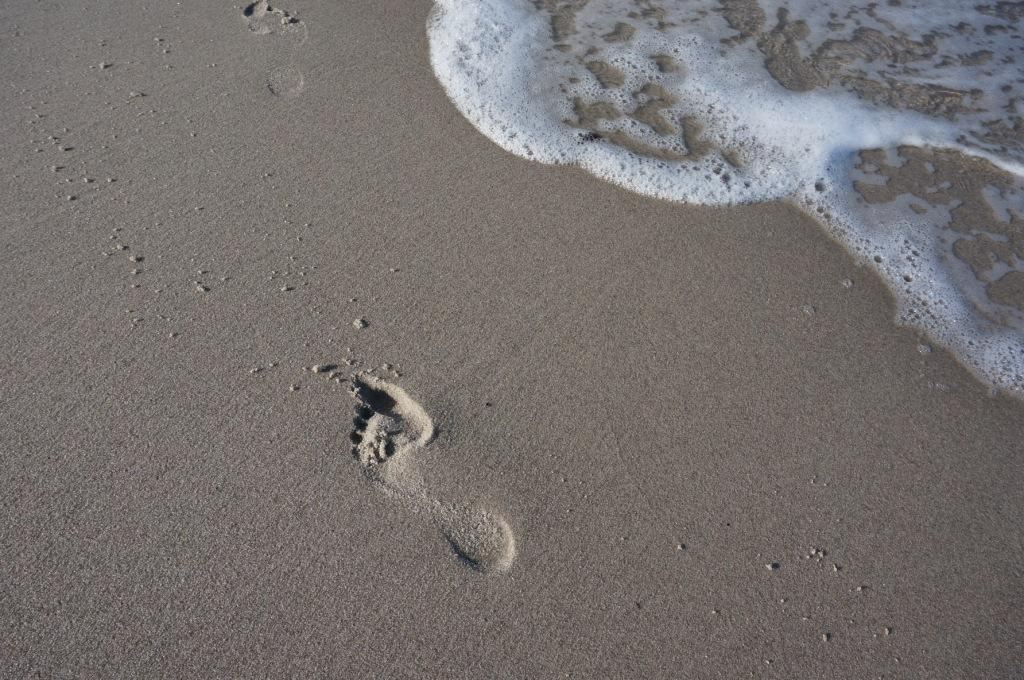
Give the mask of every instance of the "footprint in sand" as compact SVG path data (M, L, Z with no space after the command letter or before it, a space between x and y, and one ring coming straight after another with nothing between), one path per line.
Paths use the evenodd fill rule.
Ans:
M274 39L275 47L280 50L288 50L305 42L308 36L305 24L286 10L269 5L268 0L258 0L246 6L243 10L243 15L251 32L260 36L269 36ZM303 73L295 65L289 64L273 68L266 81L267 88L274 96L295 97L302 92L305 86Z
M416 465L416 451L431 443L435 432L433 422L424 409L400 388L367 374L358 374L352 377L352 393L358 402L351 436L354 456L362 466L366 476L376 483L387 495L405 500L419 509L428 509L458 557L477 570L491 572L503 572L510 569L516 554L514 535L505 520L493 513L482 509L461 507L434 499L427 495Z
M267 80L267 87L270 92L276 96L289 97L294 97L299 95L304 89L304 75L295 67L290 65L273 69Z
M250 30L259 35L272 35L293 41L297 44L304 42L308 36L305 24L286 10L271 6L267 0L258 0L246 6L243 10L243 15L246 19Z

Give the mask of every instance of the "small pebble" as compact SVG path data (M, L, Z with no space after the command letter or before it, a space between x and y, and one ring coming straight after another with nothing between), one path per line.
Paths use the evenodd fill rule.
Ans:
M353 327L359 329L365 328L368 326L368 322L362 318L356 318L352 323Z

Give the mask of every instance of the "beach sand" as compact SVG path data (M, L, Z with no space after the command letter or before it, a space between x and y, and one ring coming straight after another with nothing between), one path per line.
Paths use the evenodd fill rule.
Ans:
M701 208L651 201L569 168L538 165L506 153L474 130L455 110L430 71L424 26L430 2L330 3L295 0L290 17L257 15L227 3L133 3L122 0L94 5L38 3L7 6L0 45L3 266L0 270L2 521L0 525L0 677L173 677L1016 678L1024 664L1022 402L992 393L942 349L894 320L894 304L883 285L801 212L786 204ZM381 461L352 455L368 429L384 433ZM372 369L379 393L351 395L351 374Z

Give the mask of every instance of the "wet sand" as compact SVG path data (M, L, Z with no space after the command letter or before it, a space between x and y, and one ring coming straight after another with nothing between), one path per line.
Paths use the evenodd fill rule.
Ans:
M241 7L203 3L8 8L0 64L7 93L0 106L4 265L0 270L3 490L0 676L9 677L787 677L1014 678L1024 664L1021 574L1024 516L1023 404L990 392L937 346L893 322L893 303L882 285L798 210L783 204L706 210L656 202L617 189L574 169L540 166L506 154L459 117L430 73L424 24L430 3L296 3L288 7L302 27L244 16ZM352 455L355 401L343 379L368 369L406 393L433 421L433 437L381 464L402 463L423 493L411 502L387 491ZM440 506L498 516L514 537L514 559L506 569L478 570L455 551ZM304 368L336 363L339 381Z

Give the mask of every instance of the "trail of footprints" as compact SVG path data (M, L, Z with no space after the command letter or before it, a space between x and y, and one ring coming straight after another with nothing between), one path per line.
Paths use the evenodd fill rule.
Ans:
M401 388L363 372L352 377L352 393L357 403L351 436L353 455L361 465L366 475L388 495L408 501L418 509L427 509L459 558L477 570L488 572L505 572L511 568L516 552L514 536L505 520L491 512L459 506L432 498L425 492L416 467L416 452L432 442L435 431L433 421L423 408Z
M270 5L268 0L258 0L245 6L242 13L250 30L254 35L276 37L278 46L288 51L306 41L308 35L305 23L286 10ZM305 83L303 73L292 62L272 68L266 80L266 85L269 92L275 96L290 97L298 96L304 89Z

